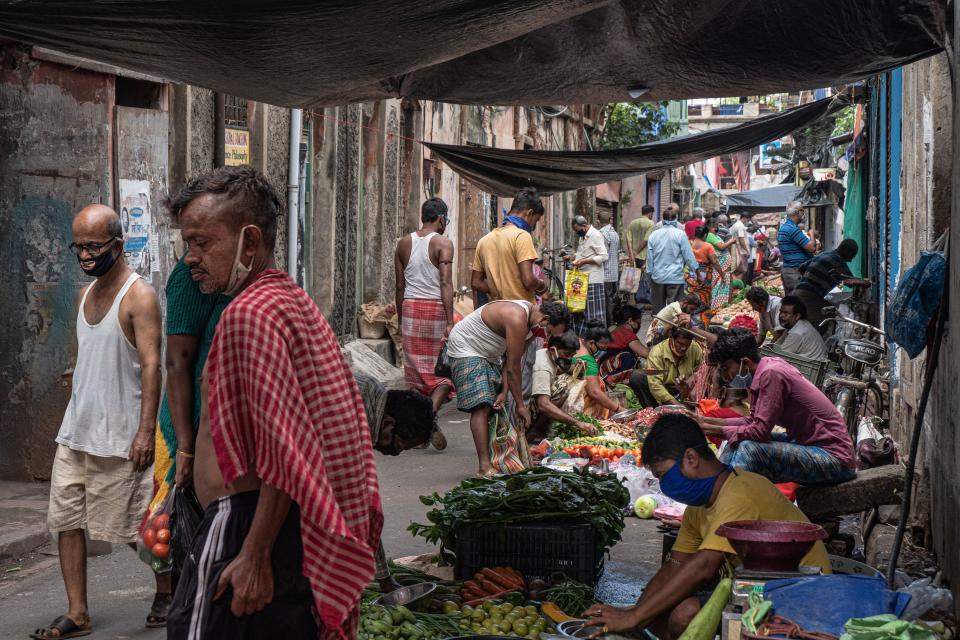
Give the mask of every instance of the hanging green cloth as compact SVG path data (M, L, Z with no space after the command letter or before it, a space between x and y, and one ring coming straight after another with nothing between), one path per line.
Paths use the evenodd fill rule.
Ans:
M864 273L864 261L866 257L866 227L865 223L866 207L866 163L862 162L852 163L848 178L843 220L844 238L854 239L859 247L858 256L848 264L854 277L862 278Z

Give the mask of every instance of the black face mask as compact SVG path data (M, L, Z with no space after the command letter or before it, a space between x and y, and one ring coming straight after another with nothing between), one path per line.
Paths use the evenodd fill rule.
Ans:
M585 231L578 230L577 229L576 234L581 238L585 237L587 232Z
M77 258L81 265L81 269L88 275L94 277L100 277L107 273L114 265L120 254L114 255L113 250L113 243L117 240L114 238L107 249L102 253L93 259L94 265L91 269L85 269L82 265L82 261L78 255Z
M572 365L572 358L559 357L554 360L555 364L560 371L566 373L571 369Z
M383 454L391 456L398 456L403 450L398 445L396 436L394 435L391 439L390 443L386 445L380 445L375 448Z

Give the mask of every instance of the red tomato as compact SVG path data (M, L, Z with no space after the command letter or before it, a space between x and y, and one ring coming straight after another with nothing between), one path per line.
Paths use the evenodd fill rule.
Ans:
M145 547L149 549L153 547L157 540L156 535L156 531L151 528L146 528L143 533L143 543Z
M169 515L165 514L162 514L155 517L152 524L153 528L157 530L165 529L169 529L170 523Z
M159 529L156 534L156 542L167 544L170 542L171 537L171 533L170 529Z
M164 559L168 557L170 552L170 548L169 544L164 544L158 542L151 547L151 552L154 557L160 559Z

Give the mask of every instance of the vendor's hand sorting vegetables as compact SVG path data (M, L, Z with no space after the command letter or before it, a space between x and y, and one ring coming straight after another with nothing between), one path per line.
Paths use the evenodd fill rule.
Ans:
M715 533L723 523L743 520L783 520L808 522L801 511L784 497L772 483L760 475L724 465L714 455L696 422L684 414L667 414L657 420L646 440L642 452L643 464L659 479L661 491L669 498L688 505L670 558L650 581L635 606L624 609L595 604L584 612L590 625L598 628L597 636L605 632L624 632L648 628L662 640L679 637L707 601L723 567L728 563L738 566L739 560L727 539ZM818 540L800 564L817 566L825 573L831 573L825 546Z

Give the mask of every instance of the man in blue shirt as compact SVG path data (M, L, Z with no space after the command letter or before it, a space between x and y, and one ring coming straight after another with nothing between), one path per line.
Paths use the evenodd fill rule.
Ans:
M813 258L806 267L794 293L805 305L808 319L813 325L818 327L823 318L822 310L826 303L825 296L835 287L841 284L858 285L870 285L872 281L855 278L847 265L858 255L858 245L854 239L844 239L835 250L825 252Z
M651 281L651 294L652 312L655 316L669 303L678 300L683 291L685 265L693 272L698 266L689 241L685 233L679 226L677 219L679 207L676 203L672 203L664 210L662 227L651 233L648 240L648 248L647 264Z
M778 247L782 257L781 273L784 291L784 295L791 295L801 279L800 267L808 262L817 249L819 243L814 239L808 238L798 226L803 214L803 205L797 201L792 201L787 208L787 220L780 225L777 237Z

